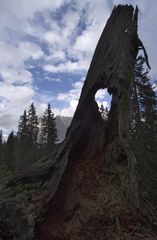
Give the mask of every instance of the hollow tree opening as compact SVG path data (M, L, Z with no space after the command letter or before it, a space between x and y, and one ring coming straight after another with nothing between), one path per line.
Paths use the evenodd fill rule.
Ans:
M105 122L108 118L110 108L111 102L112 97L108 94L107 89L101 89L97 91L95 95L95 100L97 103L98 109L101 114L101 117Z

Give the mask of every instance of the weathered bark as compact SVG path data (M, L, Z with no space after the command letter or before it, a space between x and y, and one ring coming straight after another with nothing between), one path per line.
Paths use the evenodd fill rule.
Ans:
M2 239L17 239L24 240L33 238L34 230L36 228L36 239L46 240L47 239L101 239L144 239L155 234L155 222L153 225L154 215L144 208L139 199L135 171L135 158L127 143L128 132L130 117L131 92L134 64L138 52L139 42L137 31L137 21L138 9L134 10L132 6L120 6L114 8L99 41L84 84L77 109L74 116L63 143L59 145L55 152L50 156L42 160L30 168L22 172L11 181L4 190L0 205L0 210L3 214L0 218L0 236L3 235ZM95 93L102 88L106 88L112 96L111 108L107 125L102 119L95 101ZM42 224L34 225L48 208L48 212L44 215Z

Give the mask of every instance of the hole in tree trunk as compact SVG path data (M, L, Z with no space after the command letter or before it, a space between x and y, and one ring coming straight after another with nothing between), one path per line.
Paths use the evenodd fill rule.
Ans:
M101 116L103 120L107 120L108 118L108 114L110 109L110 105L112 97L109 95L106 89L101 89L97 91L95 95L95 100L98 106L99 111L101 112Z

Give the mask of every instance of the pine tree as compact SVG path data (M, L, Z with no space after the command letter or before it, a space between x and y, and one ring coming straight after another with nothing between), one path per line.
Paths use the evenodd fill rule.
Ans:
M0 146L2 146L3 142L3 133L1 129L0 131Z
M138 116L138 121L143 121L145 124L146 125L149 121L154 122L155 117L156 119L157 105L157 98L152 86L150 77L148 76L149 72L147 69L146 71L144 66L145 62L145 58L143 56L139 56L137 59L136 66L135 64L134 79L133 99L133 104L134 110L133 108L133 113L137 118Z
M25 109L24 111L24 113L21 117L20 115L20 119L18 127L18 136L20 140L20 142L23 142L27 140L29 135L28 126L28 119L27 114Z
M30 164L28 164L29 160L30 142L29 136L28 125L28 118L26 110L25 109L23 115L20 116L20 118L18 126L18 130L17 134L18 138L17 149L16 148L17 156L16 169L18 170L22 169Z
M108 118L108 114L109 112L107 107L107 105L105 109L103 104L102 103L99 109L99 110L101 113L102 118L105 122Z
M33 103L30 106L29 110L28 111L28 128L30 140L34 143L32 144L36 144L37 142L37 138L39 130L38 123L39 125L38 121L38 118L36 114L36 110Z
M10 136L9 135L8 145L7 143L3 141L3 133L1 129L0 132L0 180L1 178L0 184L0 188L4 186L10 179L12 177L12 173L15 169L15 165L16 157L14 153L15 153L14 149L16 140L14 142L15 138L12 142L11 139L11 138L14 139ZM14 144L11 143L15 142L14 143Z
M157 162L156 160L157 152L156 148L157 144L157 100L156 95L152 87L151 80L148 75L149 71L144 68L145 60L143 56L139 56L136 63L134 75L133 92L132 97L133 101L131 131L131 144L135 154L138 161L139 182L142 190L149 193L150 196L153 191L155 184L157 184Z
M35 108L33 103L32 103L28 111L28 115L25 109L24 112L24 113L20 118L20 119L18 127L18 139L17 156L18 154L17 160L17 164L16 168L18 169L22 169L27 166L28 166L37 161L38 157L37 141L38 131L39 131L38 124L38 117L37 117Z
M148 75L148 70L145 71L144 66L145 61L144 57L140 56L137 58L137 62L135 68L134 82L133 93L133 101L132 122L132 130L136 132L136 136L139 136L139 134L144 133L148 135L148 133L152 139L153 134L154 135L156 136L157 122L157 97L152 87L151 80Z
M55 120L54 113L52 112L50 103L49 102L46 110L45 110L41 123L41 128L40 141L41 143L48 152L49 152L51 148L53 148L58 138L57 137L57 132Z
M16 140L17 140L15 135L13 131L12 130L8 137L6 144L6 152L5 156L6 160L6 163L8 170L13 171L15 170L16 160L16 151L15 153Z
M0 131L0 164L2 164L3 160L3 134L1 129Z

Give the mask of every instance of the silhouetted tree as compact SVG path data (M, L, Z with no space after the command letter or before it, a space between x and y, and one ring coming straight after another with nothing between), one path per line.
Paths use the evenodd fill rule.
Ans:
M55 120L54 113L52 112L50 103L48 103L47 109L46 109L42 118L41 124L41 128L40 141L43 146L44 150L45 148L48 153L53 148L58 138L57 137L57 132Z
M27 166L28 166L38 160L38 149L37 138L39 129L38 124L38 118L36 114L36 110L33 103L32 103L29 108L28 113L24 109L24 113L21 117L20 115L20 119L18 127L18 137L17 160L17 169L21 169Z
M0 146L2 146L3 140L3 133L1 129L0 131Z
M0 131L0 164L2 164L3 158L3 134L1 129Z
M17 152L17 156L16 169L18 170L23 168L28 165L29 165L30 160L29 157L30 146L31 144L29 135L28 124L28 118L26 110L25 109L23 115L20 116L20 118L18 126L18 131L17 135L18 137L18 145L16 150Z
M137 158L138 162L139 180L141 188L144 191L151 193L157 183L157 160L156 162L157 150L156 148L157 144L157 98L155 93L153 90L150 77L148 75L148 70L145 70L144 63L145 65L145 60L143 56L138 56L137 60L134 73L133 92L132 96L133 102L132 112L131 135L131 144Z
M28 117L25 109L24 111L24 113L21 117L20 115L20 119L18 127L18 136L20 140L20 142L24 142L28 139L29 135L28 126Z
M102 103L99 109L101 113L101 115L103 119L103 120L107 120L108 118L108 114L109 112L107 107L106 105L106 109Z
M15 170L16 160L16 145L17 139L13 131L12 130L8 137L6 144L6 151L5 153L6 163L8 170L13 171Z
M32 144L36 144L37 140L37 138L39 130L38 123L39 125L38 121L38 118L36 114L36 110L33 103L30 106L30 107L28 111L28 128L30 140L34 143Z

